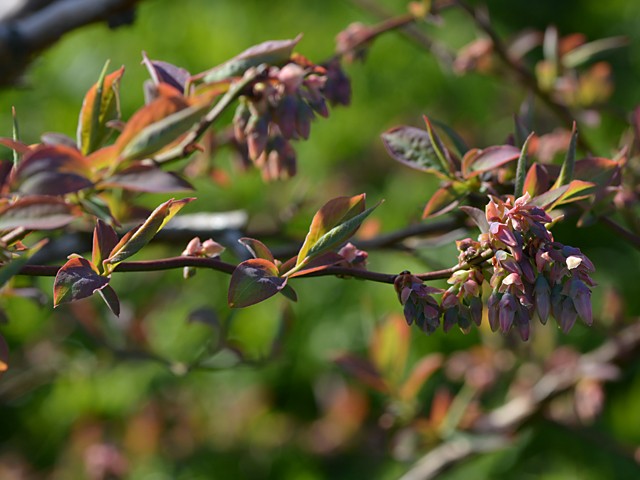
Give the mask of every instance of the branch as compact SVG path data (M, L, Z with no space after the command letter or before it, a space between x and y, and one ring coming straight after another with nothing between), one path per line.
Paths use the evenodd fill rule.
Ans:
M133 21L133 9L140 0L57 0L44 5L38 5L33 8L39 8L28 15L22 16L27 6L11 15L8 20L0 21L0 85L8 85L13 83L22 73L32 59L35 54L54 44L66 33L89 24L106 21L113 28Z

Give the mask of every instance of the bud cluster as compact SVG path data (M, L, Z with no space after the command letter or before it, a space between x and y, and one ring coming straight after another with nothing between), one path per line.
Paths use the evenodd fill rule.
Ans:
M434 332L440 324L440 319L442 311L437 301L432 295L442 293L441 289L436 288L425 285L422 280L406 271L398 275L395 280L394 286L401 304L404 306L404 315L409 325L414 323L425 332L429 334Z
M331 63L325 67L313 64L302 56L294 54L290 62L281 67L269 66L263 76L252 84L250 91L243 96L236 110L233 121L235 139L241 150L261 170L266 180L283 179L296 175L296 154L289 141L300 139L307 139L310 133L310 123L318 115L326 118L330 113L326 102L348 104L350 92L349 82L337 63Z
M219 256L225 249L223 246L211 239L207 239L202 243L199 237L194 237L188 244L184 251L182 252L182 256L209 258L214 258ZM184 267L183 272L183 277L186 279L193 277L197 270L193 267Z

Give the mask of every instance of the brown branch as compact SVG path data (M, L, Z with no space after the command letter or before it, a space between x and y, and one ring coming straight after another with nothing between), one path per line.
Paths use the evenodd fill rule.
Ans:
M58 0L41 7L28 15L10 19L0 23L0 85L10 85L23 72L35 54L54 44L65 34L73 30L93 23L107 21L112 27L131 22L133 9L141 0Z

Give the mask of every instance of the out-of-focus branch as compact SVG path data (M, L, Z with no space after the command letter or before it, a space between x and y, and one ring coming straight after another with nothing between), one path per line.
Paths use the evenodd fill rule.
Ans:
M630 359L636 358L640 349L640 322L626 328L594 350L581 356L574 365L554 369L542 377L528 392L517 397L476 420L472 433L466 438L455 438L432 450L415 464L402 478L402 480L428 480L434 478L445 470L475 455L505 447L510 444L506 440L517 431L528 420L543 410L550 401L559 395L572 389L582 378L597 378L601 381L609 381L617 378L610 373L619 365Z
M0 11L0 86L12 84L20 76L35 54L54 44L65 34L83 26L98 22L107 22L112 28L133 22L134 6L142 0L56 0L47 2L13 2Z

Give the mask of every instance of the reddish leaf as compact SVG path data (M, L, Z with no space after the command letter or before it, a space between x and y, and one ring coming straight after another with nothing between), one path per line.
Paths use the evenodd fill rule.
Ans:
M19 273L23 266L27 264L31 257L41 249L44 245L48 243L48 239L42 239L36 244L24 252L17 258L13 258L9 261L4 263L0 269L0 287L2 287L15 275Z
M468 206L461 206L460 210L464 211L476 224L482 233L489 233L489 225L487 221L486 216L484 211L474 207Z
M334 362L346 372L365 384L374 389L383 393L389 393L389 387L384 379L373 364L369 361L350 354L345 354L336 358Z
M524 192L527 192L532 198L541 194L549 189L550 177L547 168L545 165L538 163L534 163L529 169L524 182Z
M599 157L593 157L580 160L575 163L574 176L575 179L591 182L600 187L608 186L619 182L619 177L623 164L622 162Z
M520 156L520 149L511 145L501 145L499 146L493 146L477 151L476 154L471 161L467 161L466 165L468 170L467 177L477 175L483 172L495 169L510 162L517 160Z
M435 192L425 207L423 214L423 218L433 217L441 215L450 211L458 205L460 201L467 193L466 188L463 188L463 184L457 182L453 182L442 187Z
M20 154L25 154L29 152L32 148L25 144L19 141L14 140L10 138L4 137L0 137L0 144L5 146L11 149Z
M393 385L397 385L397 383L403 376L409 351L410 331L404 317L400 315L391 315L382 323L378 325L374 331L371 341L370 350L370 357L377 370Z
M59 270L54 281L54 308L63 303L74 301L88 297L107 286L109 282L109 278L99 275L95 270L91 263L85 259L80 257L74 257L67 261Z
M89 172L86 160L78 150L65 146L57 145L55 146L42 146L25 154L14 173L14 181L20 185L19 190L25 193L35 195L62 195L94 186L86 176Z
M287 277L293 278L302 276L325 269L330 266L332 266L344 260L342 256L335 252L327 252L310 260L309 262L305 263L303 267Z
M255 258L243 262L238 265L232 274L228 294L228 303L231 308L241 308L256 304L274 295L283 289L288 279L279 277L277 267L271 262L267 260L259 258Z
M580 200L589 197L593 192L595 186L593 183L577 180L573 180L568 184L544 193L532 199L531 203L535 205L543 208L549 211L560 205Z
M185 86L191 75L188 71L167 62L162 61L150 60L145 52L142 52L143 58L143 63L148 70L155 84L163 83L167 83L181 92L185 92Z
M119 118L119 101L118 97L119 83L124 71L124 67L106 76L106 66L98 82L91 87L85 96L80 113L77 132L77 143L84 154L92 153L105 142L111 133L111 129L107 126L108 122Z
M110 285L106 285L106 286L98 291L98 292L110 310L114 315L118 317L120 313L120 303L118 297L116 293Z
M72 221L76 216L77 211L73 206L68 204L63 200L55 197L39 196L31 196L19 200L1 209L0 210L0 230L8 230L13 228L22 227L29 230L47 230L56 229L66 225Z
M244 237L237 240L246 247L254 258L261 258L273 263L274 259L273 255L267 246L258 240L246 237Z
M442 178L449 179L449 172L444 167L440 161L433 146L428 132L414 127L400 126L391 129L381 135L384 146L391 157L401 163L417 170L436 174Z
M119 243L115 246L109 257L103 263L110 265L109 271L112 271L114 267L125 259L135 254L149 242L179 210L195 199L193 198L186 198L181 200L177 200L171 199L157 207L150 215L144 223L134 229L122 238Z
M105 179L97 185L98 187L107 188L119 187L127 190L144 192L159 193L193 190L193 186L188 182L176 174L171 172L167 172L154 165L135 164Z
M417 395L420 389L432 374L441 367L443 360L442 356L439 354L431 354L421 359L413 368L408 378L403 384L399 392L401 399L410 400L416 398Z
M117 162L119 152L115 145L110 145L105 147L104 147L97 150L92 153L87 157L86 156L87 163L93 170L97 170L109 167Z
M110 254L119 241L118 236L114 229L111 226L99 219L98 219L94 230L93 237L92 260L93 265L101 272L103 268L102 263L104 259L108 258Z
M9 365L9 349L7 344L5 340L0 333L0 376L8 369Z

